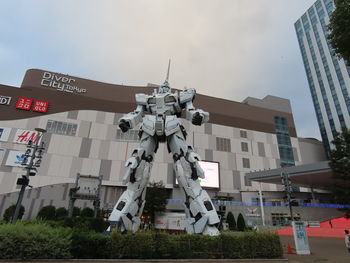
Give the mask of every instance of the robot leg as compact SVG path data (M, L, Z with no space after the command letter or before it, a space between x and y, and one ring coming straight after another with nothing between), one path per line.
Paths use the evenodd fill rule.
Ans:
M134 150L131 157L125 163L127 170L123 178L123 184L127 184L127 189L123 193L114 207L112 212L108 220L111 224L111 228L119 226L122 233L129 231L136 233L140 225L140 217L142 214L145 203L145 196L151 170L156 142L154 138L143 132L141 139L141 147Z
M169 146L173 154L176 175L180 186L184 192L186 197L186 202L184 203L187 220L186 229L187 233L194 233L215 236L219 235L219 232L216 226L220 221L213 204L207 192L201 188L198 178L204 178L204 172L201 168L198 162L201 160L198 154L195 153L191 147L186 144L185 139L181 131L179 131L172 135L169 141Z

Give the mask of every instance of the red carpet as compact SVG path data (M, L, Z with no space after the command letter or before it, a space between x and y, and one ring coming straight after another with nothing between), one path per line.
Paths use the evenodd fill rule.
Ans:
M320 228L311 228L307 227L307 232L309 237L329 237L340 238L344 238L344 230L347 229L350 231L350 219L346 219L343 217L335 219L331 220L332 224L332 228L329 222L331 221L327 221L320 223ZM291 227L286 227L288 228L284 228L277 231L278 235L293 236L293 232Z

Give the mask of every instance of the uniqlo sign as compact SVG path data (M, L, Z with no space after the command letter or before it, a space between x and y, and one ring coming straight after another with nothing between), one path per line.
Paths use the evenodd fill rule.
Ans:
M36 100L35 102L34 100L34 104L32 110L38 112L47 112L48 108L48 104L50 104L46 101L40 101Z
M33 100L31 99L19 97L16 106L17 109L30 110L32 103Z

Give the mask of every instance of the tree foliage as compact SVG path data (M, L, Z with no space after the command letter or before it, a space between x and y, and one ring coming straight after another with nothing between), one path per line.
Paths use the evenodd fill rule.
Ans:
M335 148L331 152L330 162L329 164L333 172L332 176L336 181L332 188L333 196L334 200L337 204L350 205L350 130L343 126L342 132L337 134L332 142ZM344 208L341 211L345 211L347 216L350 217L350 209Z
M94 217L94 211L93 209L89 207L85 207L84 210L83 208L80 214L81 217Z
M334 50L337 55L342 57L346 60L348 65L350 65L350 6L350 0L335 0L336 8L331 16L330 23L328 27L330 31L328 38L329 39Z
M232 211L228 212L226 221L228 224L229 229L232 230L236 230L236 221L234 216L232 212L230 212Z
M56 218L58 219L62 217L68 216L68 212L66 208L64 207L59 207L61 208L57 208L56 211Z
M169 197L169 194L162 181L158 182L151 182L147 188L146 196L145 201L146 199L146 203L144 209L144 215L146 215L150 216L151 222L154 223L155 217L155 213L157 212L161 212L165 211L168 197Z
M237 227L238 231L245 231L246 227L245 221L243 215L240 213L237 220Z
M11 221L15 211L16 207L15 203L14 205L12 205L5 210L3 217L4 221L9 222ZM18 219L22 219L22 218L24 214L25 210L24 206L21 205L18 217Z
M54 220L56 217L56 208L54 206L50 205L48 206L46 206L42 207L38 213L37 218L43 219L46 220Z

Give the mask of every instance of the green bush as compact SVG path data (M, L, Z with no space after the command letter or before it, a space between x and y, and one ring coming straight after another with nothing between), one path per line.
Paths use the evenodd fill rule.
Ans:
M43 206L38 213L37 218L39 218L45 220L54 220L56 217L56 208L54 206L50 205L48 206Z
M148 259L152 258L156 259L169 258L175 259L196 258L201 259L238 258L282 258L282 249L278 235L257 233L249 233L237 235L233 234L221 234L220 236L214 237L199 235L189 235L185 234L177 235L171 235L163 233L155 233L149 232L132 235L131 234L123 235L116 232L112 232L110 243L111 258L126 259Z
M56 219L60 219L62 217L68 216L68 212L66 208L62 207L58 208L56 210Z
M230 212L232 211L228 212L226 221L228 224L229 230L236 230L236 223L235 218L232 212Z
M102 217L93 218L85 217L62 217L56 222L57 226L68 227L74 229L76 232L77 230L86 232L91 231L100 232L100 233L104 231L108 228L109 224L109 223L105 221Z
M86 207L83 209L82 210L80 214L81 217L94 217L94 210L88 207Z
M55 229L43 223L27 224L18 221L16 224L4 224L0 225L0 259L18 259L22 260L39 259L65 259L71 257L70 251L71 245L71 233L69 230L61 229Z
M156 232L148 232L123 235L115 231L109 236L79 228L70 229L61 227L58 221L48 221L51 225L39 220L32 221L22 221L15 224L0 224L0 259L17 259L17 260L74 258L79 259L110 259L189 259L193 258L204 259L213 259L230 258L234 259L251 258L282 258L282 250L278 235L254 232L238 234L230 233L223 233L219 236L215 237L200 235L190 235L184 234L178 235ZM87 221L78 221L87 225ZM75 218L71 219L74 225Z
M11 221L15 211L16 205L14 204L12 205L5 210L3 217L4 221L9 222ZM21 206L20 209L18 217L18 219L22 219L22 218L24 214L25 210L24 206Z
M74 217L76 217L80 216L81 210L79 207L75 207L74 205L73 210L72 216Z
M110 258L111 254L110 247L111 247L110 242L110 237L102 234L101 233L89 232L74 231L72 235L72 240L71 253L74 258L83 259L106 259Z
M246 226L244 218L242 214L241 213L238 215L237 222L237 230L240 231L244 231L246 230Z

